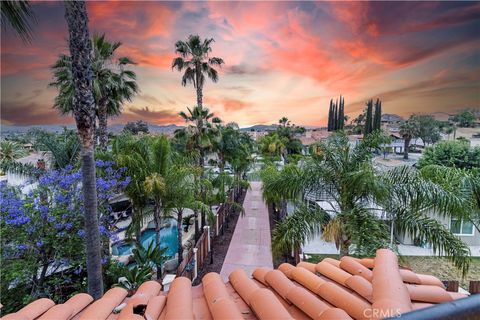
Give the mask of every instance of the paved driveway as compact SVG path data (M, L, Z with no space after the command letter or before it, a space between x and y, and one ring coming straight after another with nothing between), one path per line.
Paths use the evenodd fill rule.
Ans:
M228 275L235 269L242 268L250 275L253 270L258 267L266 267L273 268L271 249L271 241L268 209L262 198L262 186L261 182L251 182L251 189L248 190L244 201L245 215L239 217L236 226L225 260L220 273L224 281L228 281Z

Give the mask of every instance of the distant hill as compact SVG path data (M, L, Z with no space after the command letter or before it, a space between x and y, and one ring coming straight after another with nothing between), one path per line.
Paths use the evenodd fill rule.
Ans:
M242 131L261 131L274 130L276 129L278 125L256 125L252 126L239 129Z
M74 129L77 127L74 125L35 125L25 126L5 125L1 125L1 130L2 134L9 133L25 133L32 128L36 128L51 132L61 132L65 126L69 129ZM166 125L162 125L148 124L150 133L171 133L178 129L183 128L183 126L178 126L174 124ZM107 127L109 132L118 133L123 130L124 124L115 124Z

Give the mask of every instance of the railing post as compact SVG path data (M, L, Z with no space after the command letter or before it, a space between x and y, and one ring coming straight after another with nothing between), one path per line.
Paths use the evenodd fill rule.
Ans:
M204 226L204 232L206 233L207 241L207 252L210 252L211 245L210 232L210 226Z
M480 281L470 281L469 286L469 290L470 294L480 294Z
M220 235L219 234L219 216L220 212L217 212L216 219L216 236Z
M193 249L194 255L194 263L195 261L194 268L192 283L197 277L198 273L198 264L197 253L198 249L196 248Z

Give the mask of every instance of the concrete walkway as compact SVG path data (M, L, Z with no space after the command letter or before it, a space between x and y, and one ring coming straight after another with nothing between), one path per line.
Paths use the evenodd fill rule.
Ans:
M271 241L269 220L268 209L262 198L262 186L261 182L251 182L251 189L248 190L244 201L245 215L239 217L235 229L220 275L225 282L228 281L228 275L237 268L243 268L249 276L256 267L266 267L273 268L271 249Z

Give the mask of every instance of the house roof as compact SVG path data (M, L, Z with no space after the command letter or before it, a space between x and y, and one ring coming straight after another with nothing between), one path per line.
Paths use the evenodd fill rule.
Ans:
M63 304L55 305L53 301L44 298L34 301L16 313L5 316L3 319L129 319L318 319L379 319L383 317L394 316L417 309L465 297L465 295L446 291L441 281L433 276L415 273L399 267L396 255L388 249L379 249L375 258L359 259L347 256L338 260L327 258L317 264L301 262L296 266L284 263L276 270L265 268L257 268L250 277L240 268L229 274L229 283L224 283L217 273L210 273L204 276L201 285L193 287L189 278L181 277L174 280L168 292L161 291L161 285L155 281L148 281L142 284L132 297L127 297L127 291L121 288L113 288L107 291L102 298L94 302L88 294L77 294ZM112 312L120 306L124 307L118 312Z

